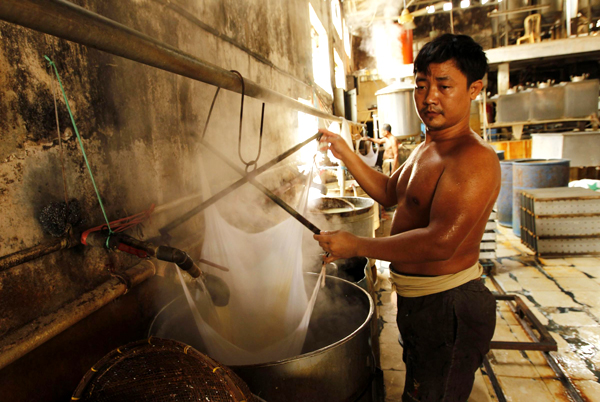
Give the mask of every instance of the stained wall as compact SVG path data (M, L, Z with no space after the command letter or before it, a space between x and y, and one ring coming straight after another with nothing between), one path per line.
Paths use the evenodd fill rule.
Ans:
M215 192L238 180L239 176L203 149L199 141L216 88L211 86L12 24L0 21L0 255L5 255L52 240L51 236L43 232L38 221L41 210L50 203L65 200L62 170L64 166L68 197L80 201L84 222L76 231L103 224L104 220L61 93L52 94L53 76L43 55L48 56L56 63L101 196L109 219L113 220L146 210L154 203L160 210L131 234L146 239L156 236L159 228L197 204L207 194L201 190L200 180L204 173ZM313 83L308 1L300 0L111 0L107 1L75 0L75 4L114 20L226 70L235 70L257 83L293 98L314 100L316 89ZM77 246L10 269L0 273L0 337L61 306L106 280L110 269L122 270L135 263L135 258L101 249ZM237 155L240 95L221 90L207 130L206 140L243 168ZM266 104L261 164L297 143L307 133L298 133L298 112L278 105ZM249 160L257 153L261 101L245 98L241 154ZM203 222L200 214L173 231L173 245L194 243L201 246ZM313 6L331 32L329 2L313 0ZM58 135L62 137L64 165L61 160ZM53 101L57 102L59 130Z

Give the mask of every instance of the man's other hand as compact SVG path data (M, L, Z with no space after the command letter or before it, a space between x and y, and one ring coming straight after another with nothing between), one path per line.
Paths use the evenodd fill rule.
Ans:
M358 237L348 232L338 230L336 231L321 231L321 234L312 236L314 239L318 241L320 245L326 253L329 253L329 256L324 256L323 261L327 263L343 258L349 258L357 256L358 241Z
M341 136L330 131L326 129L319 129L318 131L322 134L320 142L329 144L328 148L336 158L343 161L344 156L347 152L354 153L350 148L346 142Z

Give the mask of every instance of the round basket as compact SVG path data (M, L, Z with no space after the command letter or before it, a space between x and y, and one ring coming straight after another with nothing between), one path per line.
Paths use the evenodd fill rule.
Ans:
M146 340L137 341L118 348L104 357L86 373L80 382L72 397L72 401L119 402L143 401L150 402L175 401L247 402L256 400L245 383L227 367L222 365L188 345L173 340L151 337Z

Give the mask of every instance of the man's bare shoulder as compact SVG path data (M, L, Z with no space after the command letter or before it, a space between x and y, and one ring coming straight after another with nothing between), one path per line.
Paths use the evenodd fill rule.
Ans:
M499 159L494 149L480 137L477 134L473 133L473 135L466 136L462 141L456 143L449 152L452 159L459 164L464 166L464 164L471 166L482 164L485 165L491 165L499 169Z

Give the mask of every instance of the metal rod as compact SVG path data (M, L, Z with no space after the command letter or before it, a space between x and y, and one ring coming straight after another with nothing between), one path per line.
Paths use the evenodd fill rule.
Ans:
M197 259L198 263L202 263L213 267L225 272L229 272L230 271L229 268L223 266L219 264L217 264L208 260L200 258Z
M529 350L546 351L557 351L557 346L556 342L545 327L522 300L519 296L512 294L502 294L500 295L495 295L495 299L505 301L514 302L516 307L509 303L507 303L512 312L516 317L519 323L530 333L532 328L539 332L539 336L532 336L533 342L492 341L490 344L491 349ZM490 277L493 283L497 283L493 277ZM529 321L528 323L523 317L526 317Z
M209 63L117 22L63 0L1 0L0 5L0 19L119 56L173 73L241 94L241 85L238 75ZM299 102L294 99L257 84L244 77L245 95L268 102L280 104L311 115L340 122L344 119Z
M483 126L483 133L484 141L488 141L488 135L487 131L488 129L487 112L487 73L486 76L486 87L484 87L483 92L483 106L482 110Z
M279 206L315 234L320 234L320 229L313 224L304 217L267 188L263 185L254 179L255 175L246 175L247 181L266 195ZM228 158L222 154L215 148L203 140L201 144L211 151L230 167L241 175L245 175L245 172L232 162L228 160Z
M506 398L503 392L502 388L488 359L487 354L483 359L483 364L485 368L497 398L499 402L507 402Z
M285 159L309 143L318 138L322 134L318 133L297 145L271 160L247 175L236 166L232 165L234 169L244 175L243 177L231 185L195 207L180 217L163 226L159 231L163 236L168 234L172 230L185 222L209 206L213 204L244 184L279 162ZM224 160L228 159L221 155L219 155ZM206 146L206 144L203 140L202 144Z
M548 351L541 351L548 364L555 373L567 391L572 400L576 402L584 402L579 392L570 379L564 372L560 366L556 361L554 356ZM495 279L491 274L488 278L489 278L498 291L499 295L495 295L497 300L509 300L512 295L508 295L500 284ZM538 335L534 333L528 325L523 325L523 321L519 315L515 311L512 305L508 303L511 310L515 315L524 329L531 338L537 341L538 339ZM539 325L545 328L541 323ZM537 322L539 322L536 317ZM490 369L491 371L491 364Z
M493 18L501 16L505 16L518 13L522 13L527 12L544 9L550 7L549 5L539 5L535 6L530 6L511 10L505 11L496 11L488 12L488 17Z
M156 215L163 212L180 206L193 200L196 201L203 196L202 192L197 192L199 193L192 194L175 200L158 206L154 208L153 214Z
M7 255L0 257L0 272L4 271L13 267L38 258L66 248L71 248L79 243L68 235L67 236L55 239L47 243L42 244Z
M155 268L152 262L146 260L118 275L123 279L114 277L105 282L95 289L85 294L51 314L38 318L5 337L0 342L0 370L85 318L125 293L129 288L138 285L155 274ZM124 278L128 285L124 284Z
M543 356L548 364L555 373L560 381L567 391L572 400L576 402L584 402L579 392L569 377L564 372L561 367L556 361L555 357L548 351L542 351ZM498 291L500 295L495 296L497 300L509 300L512 295L508 295L500 284L495 280L494 276L487 276L491 281ZM523 321L519 315L515 311L513 306L509 303L507 303L519 321L522 327L531 338L537 341L538 339L538 335L534 333L528 325L523 325ZM545 329L545 327L540 323L539 325ZM555 347L553 351L558 350ZM536 317L536 321L539 322ZM550 336L546 329L546 331L550 337Z
M573 383L573 382L565 373L561 367L557 362L554 356L548 352L543 352L544 357L546 361L551 368L556 374L558 379L565 388L570 397L572 401L577 402L584 402L589 400L587 399L583 399L577 387Z

